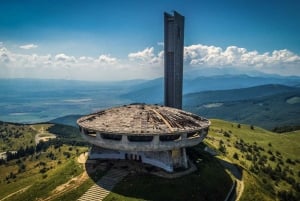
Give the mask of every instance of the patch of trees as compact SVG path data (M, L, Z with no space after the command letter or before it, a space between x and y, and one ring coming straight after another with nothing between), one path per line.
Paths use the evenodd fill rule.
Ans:
M234 147L235 145L235 148L239 149L242 153L246 153L248 152L252 154L256 154L255 153L259 155L260 151L264 151L264 148L260 146L255 142L252 144L251 144L244 142L241 138L241 140L235 142Z
M295 180L294 175L293 169L288 166L292 165L296 165L297 161L292 159L288 158L284 161L282 156L279 151L275 151L268 150L265 156L264 148L258 145L255 142L252 144L247 143L242 140L237 140L233 146L238 149L244 154L246 160L251 161L250 171L255 174L260 175L265 175L269 178L273 180L275 184L281 181L284 181L291 185L296 192L300 192L300 184ZM283 201L288 200L300 200L294 196L299 194L293 194L293 191L285 192L287 191L282 191L278 193L278 197ZM272 168L268 162L271 161L277 164ZM238 159L238 154L234 152L233 158ZM269 143L269 147L272 147L271 143ZM300 170L297 175L300 176Z
M0 124L0 139L1 137L4 141L9 139L10 138L19 138L24 136L24 132L26 131L30 132L34 131L29 127L25 125L21 124L10 124L2 122L2 124Z
M300 199L299 193L298 195L293 193L292 191L288 191L282 190L284 191L279 191L277 194L280 200L281 201L299 201Z
M13 152L7 151L6 153L6 157L7 155L6 161L4 159L0 159L0 165L3 164L5 164L5 162L8 161L21 158L27 156L33 155L33 154L41 152L45 152L50 146L54 146L55 149L57 149L64 145L64 144L74 146L86 146L89 144L88 143L83 141L81 142L75 141L77 140L59 139L51 139L51 140L44 142L46 141L41 141L35 146L27 146L24 148L22 147L17 150ZM55 158L54 154L49 153L47 156L47 157L53 159L51 160L55 160ZM65 157L69 157L71 156L67 156Z
M35 147L33 146L26 146L25 148L21 147L16 151L14 152L7 151L6 154L6 160L9 161L15 159L19 159L19 158L27 156L32 155L35 153Z
M80 135L80 133L78 129L72 126L63 125L59 124L54 124L54 125L48 128L47 131L51 133L55 134L61 138L74 139L72 140L76 139L78 141L83 141L83 140Z
M293 131L300 130L300 126L299 126L293 125L295 126L288 126L276 127L273 129L272 130L273 132L280 133L289 132Z

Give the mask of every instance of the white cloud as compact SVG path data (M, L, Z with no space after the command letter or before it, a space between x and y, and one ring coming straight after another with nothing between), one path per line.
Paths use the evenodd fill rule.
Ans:
M153 47L148 47L144 49L144 50L133 53L129 53L128 56L129 60L132 61L136 61L140 63L138 64L145 65L158 64L162 64L163 60L163 51L160 52L156 55L155 55Z
M0 77L4 78L17 77L40 78L75 79L98 80L114 80L137 79L148 79L163 76L163 67L164 51L155 51L154 47L148 47L142 50L128 54L128 58L122 59L117 58L108 54L103 54L98 57L84 56L74 56L63 53L54 55L28 54L18 53L10 50L2 45L0 48ZM250 51L245 48L234 46L230 46L224 49L216 46L208 46L199 44L184 47L185 71L200 68L231 68L247 70L254 70L267 73L286 75L295 75L300 76L300 56L286 49L260 53L254 50Z
M117 63L117 59L113 57L112 57L109 55L100 55L97 61L102 64L115 64Z
M141 51L140 51L133 53L128 54L129 59L131 60L135 60L150 61L154 56L154 48L152 47L147 47L147 48Z
M254 69L259 68L263 68L280 66L283 67L289 65L300 65L300 56L286 49L280 50L275 50L271 53L267 52L263 53L260 53L256 51L248 51L247 49L234 46L230 46L223 50L222 48L214 46L208 46L199 44L195 45L188 46L184 48L184 55L185 61L189 64L193 66L205 66L224 67L228 66L235 67L253 67Z
M29 49L33 49L38 47L38 45L32 44L25 44L27 45L23 45L19 46L19 48L29 50Z
M55 56L55 60L61 62L76 62L76 61L75 57L66 55L62 53L60 54L58 54Z
M5 63L9 62L10 58L9 60L9 52L5 47L1 47L3 48L0 48L0 61L1 63Z

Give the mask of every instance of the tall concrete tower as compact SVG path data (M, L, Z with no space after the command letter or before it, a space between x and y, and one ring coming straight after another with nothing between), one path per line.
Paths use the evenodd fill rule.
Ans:
M183 69L183 56L184 34L184 16L183 16L176 12L175 11L173 16L167 13L164 13L164 102L165 106L173 107L175 108L182 109L182 91Z

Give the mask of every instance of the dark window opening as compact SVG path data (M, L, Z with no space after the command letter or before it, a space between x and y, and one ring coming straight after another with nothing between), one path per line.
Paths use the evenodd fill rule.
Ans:
M84 133L87 135L88 135L92 137L96 137L96 132L95 131L85 130L84 129Z
M113 140L120 141L122 139L122 135L108 134L102 133L101 136L103 139Z
M134 142L149 142L153 140L153 136L128 136L128 140Z
M187 138L201 137L200 136L198 132L190 132L192 133L187 133Z
M162 135L160 136L159 137L160 141L174 141L179 139L180 137L180 135Z

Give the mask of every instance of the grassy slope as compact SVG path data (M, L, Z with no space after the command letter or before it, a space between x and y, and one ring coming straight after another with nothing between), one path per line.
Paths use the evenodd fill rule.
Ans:
M252 130L249 125L242 125L238 128L237 124L220 120L212 120L212 125L208 137L204 140L208 145L216 149L220 148L220 140L222 140L226 148L226 154L221 156L244 168L245 193L243 195L242 200L252 200L254 195L262 200L274 200L278 191L281 190L291 190L292 186L285 181L281 180L277 181L272 180L269 176L261 171L254 173L250 171L253 161L245 159L247 154L252 156L256 155L253 147L259 147L259 156L266 156L267 161L262 165L266 167L269 165L274 169L279 164L279 160L283 163L279 165L282 169L287 168L289 169L287 176L293 177L296 182L300 182L300 178L298 177L298 173L300 170L300 163L295 161L299 159L300 149L299 141L300 139L300 131L290 132L291 133L278 134L256 127ZM235 146L236 141L240 142L241 138L244 142L246 148L252 147L252 154L249 151L243 152ZM290 158L296 164L290 164L285 161ZM276 161L271 161L270 158L273 154ZM238 160L233 157L235 152L238 156ZM230 137L225 137L224 132L228 133Z
M231 130L233 134L231 139L242 139L250 143L254 143L255 142L260 145L267 149L276 150L286 157L290 157L296 160L300 153L300 146L298 142L300 142L300 131L296 131L287 133L279 134L257 127L252 130L249 125L241 124L241 129L237 128L237 124L225 121L213 119L211 128L211 132L209 132L209 136L218 136L218 132L212 130L212 129L216 129ZM269 148L269 143L273 146Z
M274 169L278 164L282 160L281 169L289 168L287 175L294 178L296 182L300 182L300 178L297 173L300 172L300 163L295 161L299 160L300 146L298 143L300 139L300 131L278 134L256 127L252 130L249 125L242 125L239 129L237 124L220 120L213 119L209 134L205 141L206 144L218 150L221 139L226 147L226 154L219 157L223 158L237 164L243 168L243 179L245 187L241 201L256 200L276 200L276 193L280 190L291 190L292 186L285 181L281 180L277 181L273 180L267 175L261 172L255 173L251 170L252 161L246 160L246 156L249 152L243 152L239 149L235 147L235 143L242 140L247 148L255 146L259 148L259 152L260 156L266 156L268 159L264 166L270 165ZM137 175L129 176L114 189L114 193L112 193L104 200L183 200L218 200L222 199L229 189L231 181L224 169L214 158L201 151L201 146L197 146L189 151L193 153L191 157L195 161L199 158L203 159L203 162L197 164L199 170L197 172L185 177L173 180L165 179L150 175ZM76 149L79 149L79 153L84 151L85 147L72 147L64 145L60 150L50 147L48 150L37 157L25 157L21 159L22 163L26 165L26 171L18 173L19 167L16 159L5 165L0 165L0 188L1 190L0 199L20 189L30 186L25 193L14 196L6 200L24 200L24 196L29 200L33 200L37 197L45 197L57 186L67 181L72 177L81 173L82 169L74 161L77 152ZM73 200L78 198L87 189L93 184L93 180L88 180L82 185L73 191L67 193L55 200ZM39 173L43 166L38 164L42 161L46 163L46 166L49 170L45 173ZM7 180L6 178L10 172L16 173L17 178ZM53 160L46 156L52 151L57 158ZM36 131L27 128L23 131L28 132L34 135ZM68 158L62 152L70 152L72 157ZM285 161L288 159L292 160L295 164L290 164ZM234 152L239 156L238 160L233 158ZM275 162L269 159L273 154L275 157ZM230 137L224 137L226 131ZM17 125L8 125L12 127Z
M31 146L35 145L34 137L37 132L32 127L24 125L17 125L0 122L0 152L10 151L14 151L19 149L21 147Z
M0 190L1 188L0 199L1 199L21 189L28 187L28 189L23 193L16 194L4 200L34 200L37 198L47 197L52 190L71 179L73 177L82 173L83 169L76 161L77 159L77 155L88 150L86 147L64 145L57 148L51 146L46 150L40 153L9 161L6 164L0 165ZM1 125L1 128L7 127L11 131L19 130L22 134L30 136L28 139L32 140L37 132L43 127L45 130L51 126L50 124L24 125L5 124L7 125ZM92 185L93 181L90 179L77 189L77 193L70 194L67 196L78 198L84 193L86 189ZM8 139L12 142L12 148L15 149L20 145L19 137L16 140L12 134ZM26 142L30 145L30 141L25 138L25 142L20 144L22 146L26 146ZM21 165L25 166L25 170L20 170ZM15 178L9 177L11 173L16 176ZM0 146L4 147L5 142L1 142ZM40 171L45 168L45 173ZM3 151L12 150L8 148ZM50 154L55 157L49 157ZM1 134L7 135L6 132Z
M45 152L41 154L38 158L34 157L24 157L21 159L22 163L26 166L26 171L22 172L19 172L19 167L16 160L12 160L5 165L0 166L0 188L3 193L1 193L0 198L2 198L20 189L30 186L30 188L24 193L14 196L6 200L25 200L24 195L26 198L26 200L33 200L38 197L45 197L57 186L68 181L71 178L79 174L83 171L82 167L75 161L76 150L74 148L71 152L68 146L64 146L59 149L62 151L56 150L52 147L51 147ZM10 172L14 173L17 177L14 179L6 179ZM57 157L54 161L46 156L51 152ZM71 155L70 159L64 156L63 152L69 152ZM39 172L44 168L48 170L44 173ZM81 152L85 150L82 148L78 147ZM38 165L42 163L41 162L47 165Z

